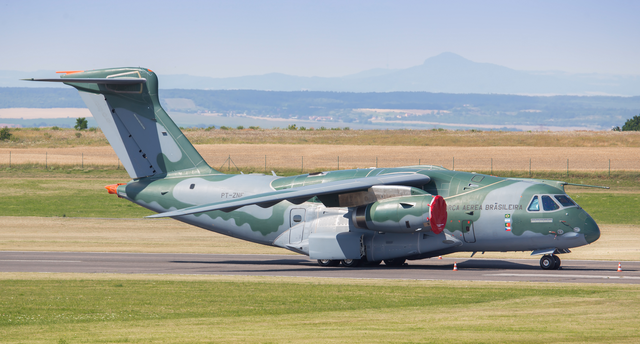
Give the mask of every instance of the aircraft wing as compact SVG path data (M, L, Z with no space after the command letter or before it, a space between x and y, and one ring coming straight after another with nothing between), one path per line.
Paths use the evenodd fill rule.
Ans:
M295 204L299 204L304 202L315 196L320 196L334 194L340 194L358 191L363 191L375 185L416 185L425 184L430 181L430 177L425 175L411 172L412 173L395 173L378 176L335 181L299 187L279 190L271 192L253 195L238 199L190 207L148 216L150 218L174 217L200 213L218 210L229 211L237 209L244 206L252 205L256 205L267 208L285 200Z

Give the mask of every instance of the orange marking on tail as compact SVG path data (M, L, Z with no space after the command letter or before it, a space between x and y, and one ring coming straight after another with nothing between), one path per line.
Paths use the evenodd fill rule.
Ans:
M66 75L76 73L85 72L82 70L77 70L75 71L57 71L55 72L60 74L64 73Z

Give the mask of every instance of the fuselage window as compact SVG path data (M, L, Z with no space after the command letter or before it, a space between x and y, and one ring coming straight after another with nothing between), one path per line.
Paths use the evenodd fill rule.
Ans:
M554 202L552 198L549 196L543 195L545 196L541 196L542 200L543 208L545 211L550 211L559 209L559 208L558 204Z
M528 208L529 211L539 211L539 203L538 196L534 196L534 197L531 202Z
M570 198L565 195L555 195L554 197L563 207L567 207L576 206L576 205Z

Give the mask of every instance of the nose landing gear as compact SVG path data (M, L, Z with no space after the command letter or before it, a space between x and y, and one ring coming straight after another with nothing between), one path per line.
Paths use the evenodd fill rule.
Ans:
M547 270L555 270L559 269L561 265L561 261L559 257L556 255L545 255L541 257L540 261L540 265L542 269Z

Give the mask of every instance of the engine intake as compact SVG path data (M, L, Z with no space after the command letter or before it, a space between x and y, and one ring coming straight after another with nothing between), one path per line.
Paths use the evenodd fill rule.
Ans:
M365 206L359 206L352 213L352 221L355 226L359 228L392 233L406 233L413 232L424 229L429 229L436 234L440 234L445 228L447 219L446 202L442 196L422 195L416 196L408 196L382 200Z

